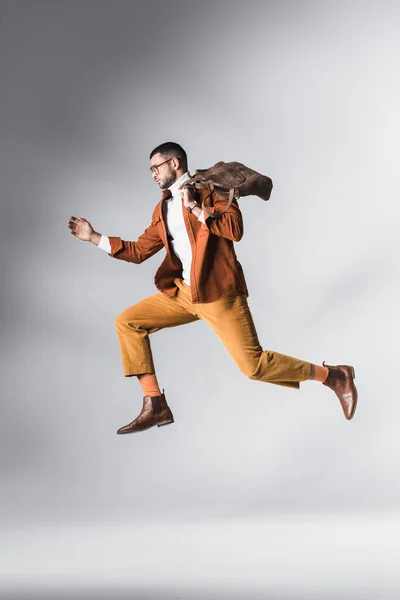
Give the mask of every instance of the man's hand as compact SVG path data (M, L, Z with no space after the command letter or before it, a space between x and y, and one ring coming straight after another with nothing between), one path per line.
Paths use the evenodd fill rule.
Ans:
M96 233L90 223L86 219L78 217L71 216L68 222L68 227L70 230L71 234L75 235L79 239L83 241L90 241L95 243L95 238L100 237L100 234Z
M195 197L195 193L193 189L185 188L183 188L183 184L181 184L177 189L182 190L180 195L183 200L183 204L185 208L186 208L196 202Z

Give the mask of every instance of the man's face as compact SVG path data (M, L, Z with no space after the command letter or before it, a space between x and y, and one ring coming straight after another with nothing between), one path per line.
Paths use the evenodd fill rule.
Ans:
M160 189L165 189L171 186L175 182L177 178L176 174L176 170L171 165L172 160L164 157L161 154L157 153L150 160L150 168L155 167L159 167L152 171L152 176L156 183L159 185Z

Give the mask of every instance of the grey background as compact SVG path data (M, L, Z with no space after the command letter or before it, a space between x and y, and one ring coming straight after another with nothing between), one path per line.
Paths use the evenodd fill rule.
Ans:
M397 574L399 519L398 391L399 217L398 201L400 5L396 2L201 2L127 2L0 1L1 369L1 525L3 533L0 590L8 597L80 594L150 598L250 597L287 598L398 598L400 584ZM235 247L250 289L249 302L262 345L315 363L354 364L360 400L354 421L346 423L335 395L319 383L307 382L297 391L247 380L203 321L157 333L151 338L158 378L175 415L175 425L134 436L116 436L116 429L134 418L140 409L142 394L137 380L124 378L114 320L124 309L157 291L152 278L164 255L163 250L140 266L115 260L91 244L80 242L66 229L69 215L85 216L99 232L134 240L142 233L161 194L149 175L149 152L167 139L179 142L188 152L190 170L236 159L273 178L272 200L241 199L246 234Z

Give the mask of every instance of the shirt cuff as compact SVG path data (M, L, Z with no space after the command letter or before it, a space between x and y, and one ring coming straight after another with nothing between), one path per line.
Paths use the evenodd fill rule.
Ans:
M108 253L112 252L111 251L111 244L110 244L108 236L102 235L101 236L100 241L98 245L98 248L100 248Z
M205 215L204 210L202 210L198 218L198 220L205 224L206 224L205 219Z

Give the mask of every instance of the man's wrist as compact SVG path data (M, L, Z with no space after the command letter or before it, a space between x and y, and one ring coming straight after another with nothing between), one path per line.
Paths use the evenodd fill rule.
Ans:
M194 202L190 204L188 208L188 212L192 212L197 218L201 215L202 210L200 206L195 202Z
M96 232L93 232L90 237L90 242L98 246L101 239L101 234Z

